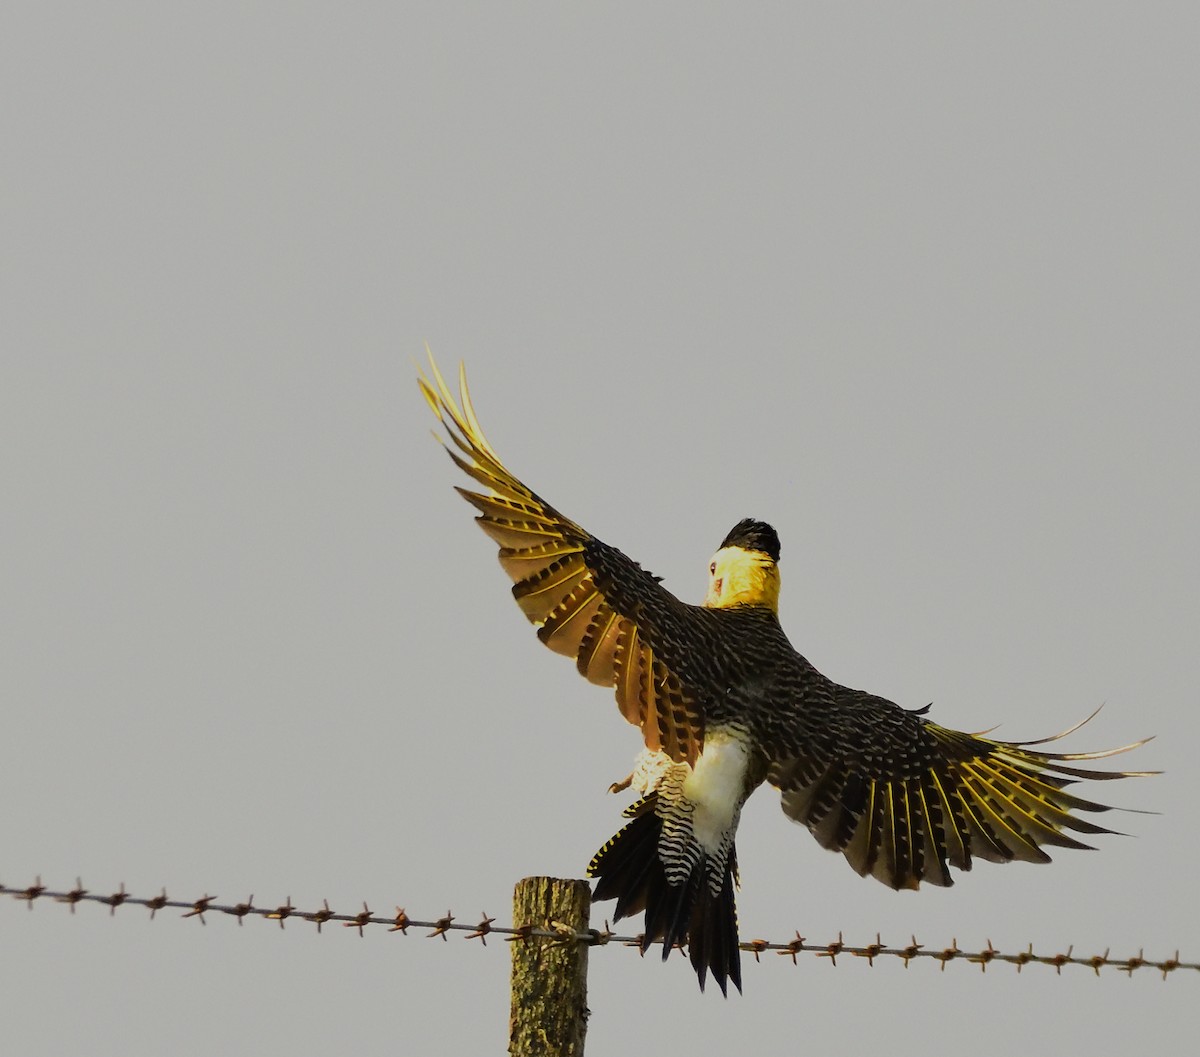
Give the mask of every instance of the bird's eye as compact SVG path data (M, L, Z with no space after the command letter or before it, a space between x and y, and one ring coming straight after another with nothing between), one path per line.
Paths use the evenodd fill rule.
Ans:
M710 565L710 575L715 575L717 567L716 563L714 560Z

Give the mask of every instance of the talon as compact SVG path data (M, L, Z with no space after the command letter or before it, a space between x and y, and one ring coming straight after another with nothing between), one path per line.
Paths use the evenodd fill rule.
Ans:
M615 794L623 791L627 789L631 786L634 777L632 772L621 780L611 784L608 790L610 794Z

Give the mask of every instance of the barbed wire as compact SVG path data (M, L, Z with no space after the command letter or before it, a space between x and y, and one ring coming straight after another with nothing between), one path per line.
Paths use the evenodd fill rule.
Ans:
M183 918L198 918L203 926L209 913L234 916L240 927L248 916L278 921L281 929L290 918L315 924L319 933L328 922L355 929L362 938L368 925L387 926L387 932L407 935L409 929L430 930L425 937L447 940L449 932L462 932L486 946L488 936L501 936L508 942L542 940L559 944L578 942L596 946L616 946L641 950L643 935L619 935L609 928L580 931L550 920L544 927L495 925L496 919L484 913L477 923L459 923L450 910L442 917L427 920L414 918L398 905L393 916L377 916L364 901L360 913L336 913L324 899L321 909L306 911L293 906L290 895L284 904L273 907L254 906L254 895L237 904L222 904L207 894L195 900L169 899L164 887L156 897L139 897L127 892L123 883L110 895L87 891L78 877L74 888L63 891L50 890L38 876L33 885L18 888L0 884L0 895L7 894L26 903L31 911L39 899L68 904L73 915L79 902L106 904L114 917L118 907L129 905L149 908L152 921L160 910L179 909ZM1141 968L1161 972L1163 980L1178 969L1200 971L1200 963L1181 961L1178 949L1172 957L1158 960L1144 957L1144 948L1135 956L1114 959L1107 948L1102 955L1075 955L1073 945L1060 954L1035 954L1031 942L1024 951L1006 952L994 947L988 938L986 949L970 951L959 948L955 937L947 948L919 943L913 935L906 946L888 946L877 933L874 942L859 946L844 941L840 930L836 942L811 942L797 931L793 939L783 942L754 939L741 942L740 949L753 955L757 962L765 952L788 957L796 964L801 953L825 959L836 968L838 956L864 959L871 968L877 958L899 958L906 969L912 961L926 959L938 962L941 971L953 960L979 966L983 972L994 962L1013 964L1019 973L1028 964L1051 966L1059 976L1066 965L1089 967L1098 977L1103 967L1132 975Z

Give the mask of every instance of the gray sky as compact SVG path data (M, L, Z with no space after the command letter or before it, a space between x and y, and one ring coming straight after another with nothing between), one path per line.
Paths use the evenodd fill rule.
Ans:
M1102 952L1200 956L1196 919L1198 550L1200 154L1195 133L1200 17L1194 4L653 6L41 4L10 10L0 46L0 349L0 694L0 882L99 888L313 906L507 918L512 883L532 873L578 876L621 819L606 785L626 772L639 741L607 695L539 645L511 600L491 543L473 526L412 377L426 339L447 367L466 358L482 422L510 467L555 504L698 602L710 552L739 517L767 518L783 536L783 620L798 648L831 677L919 706L948 726L1036 738L1108 706L1069 747L1097 748L1158 734L1127 763L1168 773L1096 790L1116 803L1163 814L1108 816L1131 835L1042 867L981 865L951 890L896 894L857 876L783 816L770 789L753 797L739 835L742 935L907 942ZM0 902L0 1047L23 1053L503 1053L507 1026L508 950L373 932L192 920ZM609 948L591 959L589 1052L857 1050L1011 1055L1017 1037L1042 1052L1150 1052L1195 1025L1196 977L958 966L748 961L744 998L699 995L690 968Z

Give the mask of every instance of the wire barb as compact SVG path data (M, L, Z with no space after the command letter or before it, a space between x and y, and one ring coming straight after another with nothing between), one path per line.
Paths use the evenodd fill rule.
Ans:
M81 879L77 877L75 889L56 897L57 901L69 904L71 913L74 914L76 904L87 895L87 891L83 889Z
M206 925L207 921L204 915L210 908L210 904L218 897L205 895L193 903L190 910L181 916L185 918L194 917L198 917L201 924ZM222 907L218 908L227 912L233 912L233 908L226 908Z
M253 903L253 894L246 903L241 903L229 908L222 908L223 912L237 917L239 927L243 925L243 918L254 910Z
M884 951L884 945L881 940L880 933L877 932L875 943L869 944L861 951L851 951L857 957L863 957L867 959L869 968L874 966L874 958Z
M474 930L466 935L465 939L474 939L478 938L482 944L486 946L486 937L491 931L492 924L497 919L487 916L485 911L480 922Z
M365 925L373 922L372 913L364 900L362 912L356 915L350 920L343 923L343 927L353 927L357 928L359 937L362 938L364 934L363 930Z
M108 907L111 916L125 903L149 908L152 921L160 909L181 909L183 918L198 917L203 925L209 911L236 917L240 927L248 917L259 917L283 924L293 915L316 924L319 933L326 922L337 922L364 935L366 925L385 925L388 932L406 935L410 927L429 930L428 938L441 937L445 943L455 930L486 947L487 936L500 935L508 942L548 941L554 944L585 943L591 946L634 947L644 956L643 935L629 936L615 934L606 920L603 929L574 930L560 922L550 921L540 928L529 925L514 928L494 924L496 919L484 914L476 924L458 924L450 910L440 918L425 921L414 918L399 904L393 917L375 916L364 900L360 913L338 914L325 899L316 911L303 911L293 905L291 897L274 909L255 906L253 894L245 902L228 905L217 904L217 896L205 895L195 900L171 900L164 888L152 898L129 895L123 882L116 892L106 895L89 892L78 877L74 887L63 891L50 891L39 875L31 886L15 887L0 884L0 895L8 894L31 909L42 898L68 906L73 915L79 903L97 903ZM912 935L910 944L889 948L877 932L873 942L858 946L846 942L841 931L834 942L811 943L797 930L792 939L780 943L758 938L742 942L739 947L760 962L762 953L772 951L798 965L801 953L827 959L835 967L838 955L847 954L866 961L871 968L879 958L897 958L907 968L912 961L923 958L937 961L942 972L949 961L962 960L979 967L983 973L993 963L1009 963L1019 972L1030 963L1053 967L1059 976L1064 966L1077 965L1089 968L1098 977L1106 967L1131 976L1139 969L1152 968L1164 979L1180 970L1200 971L1200 963L1183 961L1177 948L1172 956L1159 960L1147 958L1143 949L1128 958L1112 958L1110 950L1092 956L1076 955L1072 945L1063 952L1047 955L1036 954L1032 943L1014 953L1006 953L987 939L985 948L971 952L960 948L955 937L949 947L927 947Z
M162 909L168 904L168 899L165 888L163 887L159 896L144 901L144 905L150 909L150 920L154 920L158 910ZM115 912L115 904L112 911Z
M591 938L591 945L606 945L615 935L611 929L609 921L606 918L603 930L591 929L589 931Z
M115 912L117 908L126 902L129 897L126 892L124 882L121 883L118 891L109 896L100 898L100 901L106 903L110 908L110 916L115 916Z
M969 955L967 960L979 964L982 972L986 972L987 965L1001 952L993 947L991 939L987 938L987 948L977 954Z
M838 940L827 944L825 950L817 953L816 957L828 957L832 966L836 967L836 958L845 948L842 932L839 931Z
M313 913L304 915L306 919L316 923L318 934L322 932L323 925L328 921L338 916L331 910L327 898L323 902L323 909L317 911Z
M16 898L26 901L29 910L32 911L33 907L33 902L45 892L46 886L42 884L41 877L39 874L34 883L23 890L14 892Z
M283 929L287 918L291 916L295 909L292 904L290 894L285 904L278 907L273 911L267 912L264 916L269 919L278 920L281 929Z
M429 933L427 938L434 938L438 936L442 937L444 942L447 941L447 933L450 929L454 919L449 909L446 915L434 922L433 931Z
M934 956L938 958L941 963L940 967L940 971L944 972L946 963L963 953L958 947L956 937L952 939L951 946L943 950Z

